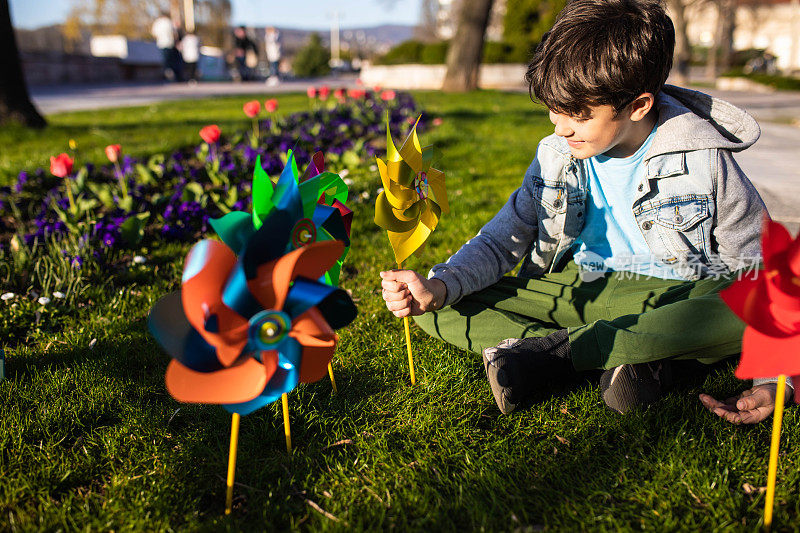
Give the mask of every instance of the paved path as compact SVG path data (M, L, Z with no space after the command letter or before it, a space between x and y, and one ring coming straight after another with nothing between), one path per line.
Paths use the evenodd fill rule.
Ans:
M795 233L800 227L800 126L800 92L779 92L764 94L702 89L703 91L728 101L750 112L759 122L762 128L761 138L754 146L736 155L736 159L762 195L773 217L784 223ZM271 87L262 82L233 83L229 82L205 82L192 86L184 84L137 84L106 86L97 85L89 86L34 87L31 91L35 104L46 114L69 111L140 105L163 101L210 97L216 95L259 94L294 92L304 92L310 84L351 87L355 86L355 76L350 76L311 81L290 81Z
M792 123L800 125L800 92L779 92L768 94L759 94L728 91L704 90L708 93L728 101L746 110L758 120L762 130L761 136L755 145L748 149L735 155L737 161L761 194L773 218L785 224L795 234L800 228L800 127L791 125Z
M328 78L323 81L315 80L287 81L271 87L263 82L203 82L193 85L182 83L138 83L107 85L44 86L30 88L31 95L38 108L45 114L72 111L88 110L143 105L156 102L199 98L253 94L277 94L293 92L305 92L309 85L318 85L326 84L332 87L356 87L356 75Z

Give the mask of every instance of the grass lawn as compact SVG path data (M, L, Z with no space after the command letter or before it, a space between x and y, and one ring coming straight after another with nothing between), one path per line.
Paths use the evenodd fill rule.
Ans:
M219 406L180 405L167 394L163 379L168 360L146 330L146 316L157 299L178 287L187 245L165 244L149 248L145 264L120 261L113 271L92 273L92 282L66 304L57 299L44 306L0 302L0 329L6 349L6 379L0 386L0 530L284 530L539 530L755 530L761 518L771 424L737 428L706 412L696 399L701 390L724 397L747 387L733 377L730 364L707 369L686 365L673 391L652 407L620 417L604 409L594 374L543 391L531 407L506 417L499 414L477 356L430 340L412 326L418 385L410 387L401 325L381 304L378 272L393 265L385 233L373 224L371 199L354 204L353 243L340 284L351 291L360 311L357 320L342 331L334 365L339 392L333 396L329 380L301 387L289 396L294 453L286 454L279 403L242 418L233 515L223 515L230 416ZM532 106L525 95L483 92L465 95L415 94L423 108L443 118L443 125L427 130L422 139L441 148L453 212L442 220L422 259L412 259L409 266L422 270L446 258L483 225L517 187L540 139L553 129L544 112ZM65 150L67 139L75 138L85 160L103 161L102 147L116 141L134 155L158 153L197 142L197 129L214 121L224 128L248 128L241 112L242 98L217 99L118 110L55 115L44 133L0 129L0 167L7 183L20 169L46 165L47 156ZM786 411L774 524L778 530L798 528L800 460L796 409ZM379 177L367 164L353 173L356 190L377 190ZM280 96L281 112L306 108L306 95ZM51 290L58 290L59 279L53 276Z

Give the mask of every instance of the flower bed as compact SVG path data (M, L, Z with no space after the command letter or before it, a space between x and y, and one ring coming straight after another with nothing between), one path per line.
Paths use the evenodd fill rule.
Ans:
M54 158L51 169L55 176L42 169L20 172L15 186L0 188L0 261L11 261L10 272L19 272L23 262L45 249L55 247L72 267L81 268L87 259L102 263L114 260L116 252L136 250L157 241L192 241L208 230L208 221L232 210L249 210L249 189L256 160L260 156L262 166L270 176L277 177L285 162L286 152L291 148L302 166L316 150L322 150L331 168L355 170L384 148L386 118L394 136L400 136L421 113L409 93L358 91L327 91L323 89L313 91L314 110L277 116L278 101L268 100L264 106L269 117L259 119L260 105L257 101L245 103L244 111L253 121L253 127L236 132L203 132L204 142L169 154L157 154L144 161L120 154L120 146L112 145L106 150L112 164L103 166L83 165L73 169L71 159Z

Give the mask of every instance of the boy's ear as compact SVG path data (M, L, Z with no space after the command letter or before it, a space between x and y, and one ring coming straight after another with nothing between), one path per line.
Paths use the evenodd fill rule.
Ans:
M654 94L647 92L649 93L643 93L636 98L630 105L630 119L635 122L643 119L653 107L655 102Z

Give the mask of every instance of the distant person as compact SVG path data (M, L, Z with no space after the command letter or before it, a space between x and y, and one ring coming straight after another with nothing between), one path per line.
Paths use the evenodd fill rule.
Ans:
M181 48L181 54L187 70L185 72L187 81L191 84L195 84L197 81L197 66L200 55L200 41L196 34L189 32L181 40L180 44Z
M174 56L176 51L175 44L175 36L173 23L167 11L162 11L159 17L153 23L151 27L151 33L156 40L156 44L161 52L164 78L168 80L175 80L177 77L175 66Z
M266 56L269 68L269 72L267 82L270 85L276 85L280 80L279 64L282 56L282 46L280 33L275 27L268 27L265 31L265 42Z
M175 74L175 81L183 81L184 61L181 52L179 48L185 34L179 21L173 21L173 37L175 44L171 51L171 62L172 68Z
M257 55L257 49L255 43L247 34L245 26L239 26L234 31L234 57L239 77L241 81L249 81L253 79L252 60L248 61L248 56Z

